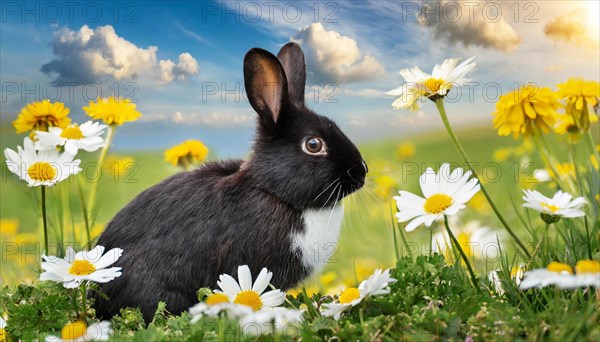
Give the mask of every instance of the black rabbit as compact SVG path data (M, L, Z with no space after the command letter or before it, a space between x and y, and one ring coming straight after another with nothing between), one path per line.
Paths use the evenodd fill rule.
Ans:
M332 121L309 110L304 104L306 72L303 52L296 43L287 43L276 57L267 51L256 48L249 51L244 58L245 87L249 101L258 114L258 125L252 156L246 161L239 160L210 162L195 170L174 175L140 194L115 216L99 239L98 244L108 248L121 247L125 252L115 265L123 268L122 276L101 286L109 301L95 294L95 307L98 317L109 318L125 307L140 307L147 322L151 320L159 301L167 302L167 311L177 314L197 303L196 291L202 287L215 288L220 273L235 274L238 265L247 264L255 275L263 266L273 272L272 285L286 290L321 268L337 244L343 211L339 200L363 186L367 168L357 148Z

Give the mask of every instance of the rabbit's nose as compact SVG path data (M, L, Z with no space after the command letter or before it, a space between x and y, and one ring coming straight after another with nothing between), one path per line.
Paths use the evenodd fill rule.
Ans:
M351 168L347 170L347 172L352 181L356 182L357 184L361 186L364 184L364 180L367 172L368 172L368 168L366 164L362 159L360 163Z

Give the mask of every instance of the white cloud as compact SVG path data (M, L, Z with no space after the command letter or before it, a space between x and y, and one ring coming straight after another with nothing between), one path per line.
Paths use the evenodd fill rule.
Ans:
M384 74L384 69L380 62L372 56L361 52L356 41L335 31L327 31L321 23L314 23L305 27L290 39L301 44L305 53L307 61L307 69L311 72L315 81L345 83L358 82L376 78Z
M92 29L85 25L76 32L65 27L53 33L53 51L57 58L42 66L41 71L47 74L56 75L56 83L70 82L87 83L96 82L111 78L116 80L131 79L154 82L164 84L177 80L181 81L199 72L199 67L195 58L189 53L180 53L177 64L170 60L158 60L157 55L158 47L152 46L141 48L117 35L113 27L109 25Z
M423 4L417 18L420 25L431 28L436 39L449 41L451 43L462 43L466 46L474 45L504 51L512 51L521 43L521 38L507 21L502 17L503 9L497 1L469 2L454 0L427 0Z
M548 37L556 42L563 41L573 43L578 46L584 46L592 48L598 48L599 44L599 35L597 18L590 17L594 14L588 16L590 9L576 9L559 16L549 21L544 28L544 32Z
M256 115L248 113L228 112L212 112L204 113L190 112L185 114L180 111L177 111L172 114L145 114L140 120L149 122L162 121L172 122L177 124L188 125L195 125L214 128L230 128L234 126L243 126L252 127L252 124L255 120Z

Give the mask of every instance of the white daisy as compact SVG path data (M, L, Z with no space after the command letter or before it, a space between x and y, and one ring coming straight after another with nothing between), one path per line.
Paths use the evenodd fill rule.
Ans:
M273 334L273 327L276 331L287 335L298 336L301 332L301 325L303 318L303 312L300 310L277 307L275 308L268 308L253 312L241 318L239 324L244 334L257 336L258 335Z
M108 267L116 262L124 251L118 247L110 250L104 255L105 246L96 246L93 250L87 251L75 252L72 247L67 247L65 259L53 256L42 256L43 260L41 267L45 271L40 274L40 280L47 280L61 282L65 288L75 288L79 286L82 281L91 281L99 283L104 283L112 280L121 275L121 267Z
M440 65L435 65L432 74L424 73L417 65L411 69L402 69L399 74L405 79L405 83L401 86L386 93L388 95L399 97L391 105L397 109L409 109L415 112L419 108L417 102L421 97L446 96L449 90L454 87L461 86L470 81L470 79L465 78L466 74L472 70L477 64L473 62L476 57L472 57L457 65L460 59L447 59Z
M343 312L348 310L362 302L366 297L389 294L390 292L389 285L397 281L396 279L389 277L390 269L383 271L381 269L377 269L367 280L362 281L358 288L350 287L341 292L337 300L331 303L327 303L322 305L321 315L326 316L333 316L335 320L339 320Z
M534 178L539 182L547 182L552 180L552 178L548 170L544 169L535 169L533 173Z
M498 245L498 241L502 242L504 237L502 233L485 226L481 226L480 222L476 221L471 221L463 225L453 225L458 227L454 233L460 245L468 259L483 259L494 260L498 258L501 246ZM432 237L432 246L433 252L444 255L449 262L454 263L454 247L446 230L435 233Z
M580 208L587 203L583 197L579 197L573 200L571 194L558 190L551 199L534 190L524 190L524 194L523 198L526 202L523 207L529 208L552 217L557 217L572 218L585 216L585 213Z
M503 282L499 276L499 270L492 270L488 275L488 279L493 285L497 293L501 295L505 293ZM511 267L510 276L511 280L513 280L516 285L519 286L523 278L524 274L524 264L519 264L519 265Z
M238 267L238 281L229 275L225 274L220 275L218 283L220 290L215 290L216 293L222 293L228 296L230 301L236 304L240 304L248 306L257 311L265 307L276 307L282 304L285 299L285 292L277 289L263 293L268 287L273 274L263 267L253 285L252 276L249 268L246 264Z
M76 321L76 322L68 324L62 329L60 337L51 335L46 337L45 342L60 342L73 341L77 342L84 341L105 341L109 340L112 330L110 321L104 321L87 326L85 322L81 321Z
M600 288L600 262L593 260L580 260L575 267L575 274L569 265L556 262L550 263L547 268L537 269L531 271L525 272L524 277L518 288L522 290L532 288L540 288L552 285L562 289L572 289L582 287L591 287Z
M229 318L235 318L242 317L251 313L254 312L253 309L245 305L231 303L229 297L223 293L213 293L207 297L205 301L192 306L189 310L189 312L192 317L191 323L194 323L201 319L204 315L211 317L217 317L222 313L226 313Z
M20 179L26 181L29 186L51 186L69 177L70 175L79 173L81 169L79 166L81 160L73 160L75 156L68 153L61 153L56 150L50 150L36 151L34 144L30 138L26 137L24 140L23 149L19 146L16 153L13 149L5 149L6 163L9 170L18 175Z
M53 149L58 146L64 146L65 151L73 155L77 155L79 148L91 153L104 146L104 140L102 137L103 131L106 127L106 125L91 121L88 121L81 125L73 124L65 128L53 127L48 127L48 132L36 131L36 136L37 140L35 144L38 150L49 149Z
M420 185L424 198L405 191L400 191L400 196L394 196L399 211L396 216L400 222L412 221L405 226L406 231L412 231L422 224L428 227L435 221L443 219L444 215L449 216L457 214L461 209L465 208L465 204L480 190L480 186L476 178L471 178L471 171L464 172L463 168L457 168L450 174L450 164L444 163L440 168L437 174L430 168L419 178Z

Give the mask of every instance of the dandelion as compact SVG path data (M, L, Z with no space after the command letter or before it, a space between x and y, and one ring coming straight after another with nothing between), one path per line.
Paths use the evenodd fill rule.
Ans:
M1 219L0 220L0 235L8 237L12 237L16 235L19 225L19 220L15 218L7 219L9 218L3 218Z
M588 130L591 122L599 121L597 117L590 108L598 104L600 96L600 83L593 81L587 81L577 78L570 78L564 83L558 84L558 98L566 100L566 114L572 118L572 120L564 131L572 132L576 132L580 130Z
M489 207L486 200L485 196L481 192L477 192L471 199L467 204L468 206L472 208L478 212L483 213L488 212L490 208Z
M301 325L303 318L303 314L302 310L278 307L270 309L264 309L256 312L252 312L242 318L239 323L244 334L253 335L262 335L271 334L275 331L279 332L283 332L289 335L299 335L301 331Z
M88 107L83 107L83 109L87 114L87 115L96 120L101 120L108 125L114 125L119 126L126 122L136 121L141 115L136 109L136 104L131 102L131 100L126 98L116 98L113 96L106 98L100 98L95 101L90 101Z
M226 313L229 318L236 318L245 316L253 312L252 308L248 306L240 304L231 303L229 297L223 293L213 293L206 298L204 302L199 303L193 306L189 310L189 312L192 317L191 323L195 323L200 320L203 316L218 317L222 313Z
M133 171L135 167L135 160L133 157L127 156L122 157L120 156L109 155L106 159L103 165L104 168L115 176L115 178L119 178L123 177L127 175Z
M105 341L109 340L112 330L110 321L104 321L93 324L88 327L84 321L77 321L65 325L61 331L61 336L48 336L45 340L46 342L87 341Z
M20 179L26 181L29 187L38 186L52 186L74 174L80 173L81 169L79 166L81 160L73 160L75 156L68 153L61 153L56 150L50 150L36 151L33 141L28 137L24 138L23 149L19 146L17 151L10 149L5 149L6 163L9 170L19 176Z
M532 209L540 213L543 220L547 223L553 223L557 221L561 218L573 218L585 216L585 213L579 209L587 203L582 196L572 200L572 195L560 190L556 192L552 198L549 198L534 190L524 190L523 200L526 202L522 205L524 207Z
M183 167L187 169L192 163L197 162L201 162L205 160L209 152L208 148L200 141L196 140L188 140L169 149L165 153L165 161L175 166L179 166Z
M121 267L110 267L119 259L123 252L121 248L115 248L110 250L104 255L105 246L97 246L89 251L81 251L76 253L71 247L67 247L66 254L64 259L53 256L42 255L43 261L41 265L43 271L40 275L40 280L45 281L50 281L61 282L65 288L77 288L83 281L90 281L100 283L105 283L110 281L121 275Z
M512 134L515 138L522 134L528 136L540 130L546 132L554 127L558 115L557 110L560 106L557 95L551 89L546 87L540 88L533 84L528 84L517 90L501 96L499 100L496 104L496 110L494 113L494 128L498 130L499 135L504 136Z
M512 154L512 149L506 148L502 148L494 151L493 155L493 159L498 162L504 162L508 161Z
M96 151L104 145L104 141L101 136L106 126L101 124L88 121L80 126L75 124L70 125L65 128L53 127L49 127L48 132L36 131L36 140L35 145L38 150L49 149L53 149L59 146L64 146L65 152L76 155L80 149L90 152Z
M229 275L225 274L220 275L218 283L220 290L216 290L216 293L222 293L229 297L230 301L236 304L246 305L256 311L260 310L264 307L276 307L283 303L285 299L285 293L278 289L265 292L273 275L272 273L263 267L254 283L252 283L252 276L248 265L238 266L238 281Z
M394 190L398 185L397 181L393 177L386 175L375 178L375 183L376 185L374 191L376 195L383 199L388 199L392 194Z
M600 288L600 262L593 260L579 260L575 267L575 272L573 272L573 268L569 265L557 262L552 262L545 268L532 270L524 273L524 278L520 284L518 289L525 290L531 288L541 288L553 285L562 289L572 289L582 287L591 287Z
M460 246L464 252L468 259L493 259L499 256L492 254L498 252L501 246L498 245L504 238L500 233L486 226L481 226L480 222L476 221L472 221L458 228L455 233ZM442 231L432 235L432 243L433 251L445 256L447 262L451 265L455 263L454 253L452 251L453 248L451 240L447 232Z
M42 131L47 131L49 127L57 127L62 128L66 127L70 124L71 120L68 116L70 109L64 106L64 103L58 102L51 103L49 99L38 102L34 102L27 105L22 109L17 118L13 123L17 133L22 133L35 130Z
M321 314L324 316L333 316L335 320L339 320L342 313L361 303L366 298L370 296L386 295L390 293L389 285L398 281L394 278L390 277L390 270L388 269L384 271L378 269L366 280L362 281L358 288L352 287L347 288L339 295L337 300L332 303L323 304Z
M414 156L416 151L416 149L415 145L411 142L404 142L400 144L399 144L396 150L396 156L398 160L405 160L410 158Z
M83 107L83 109L92 119L102 120L109 126L105 142L98 159L98 165L103 165L109 148L111 145L116 131L116 127L122 125L123 123L137 120L141 115L136 109L136 105L126 98L117 98L111 96L108 98L99 99L95 102L90 100L89 107ZM97 187L99 182L93 182L88 196L87 205L88 216L91 218L96 199Z
M400 191L400 196L395 196L398 212L396 216L400 222L411 221L405 226L406 231L412 231L422 224L428 227L435 221L442 220L445 215L450 216L456 215L461 209L465 208L465 204L480 190L480 186L476 178L471 178L471 171L464 172L463 168L457 168L450 174L450 164L444 163L440 168L437 174L429 167L419 180L421 189L425 198L418 196L406 191Z
M477 64L473 62L476 57L472 57L459 64L460 59L447 59L440 65L436 65L431 74L424 73L417 65L411 69L402 69L399 74L405 79L405 83L401 86L386 93L388 95L399 97L391 105L397 109L408 109L414 111L419 109L417 101L423 97L432 99L445 97L451 88L461 86L470 81L466 76Z

